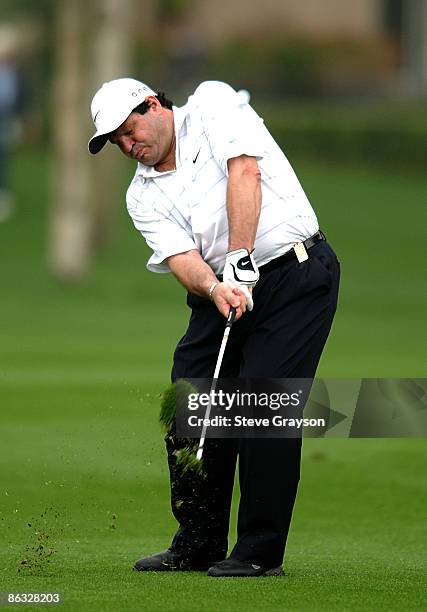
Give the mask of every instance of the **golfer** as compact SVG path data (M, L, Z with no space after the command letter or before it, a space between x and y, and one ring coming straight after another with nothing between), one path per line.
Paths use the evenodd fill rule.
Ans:
M192 311L187 331L175 349L171 379L212 377L230 306L236 307L236 318L223 361L221 376L229 378L313 378L336 311L340 264L319 228L317 218L288 160L249 103L247 92L237 92L224 82L202 82L184 106L177 108L165 95L136 80L125 78L105 83L94 96L91 109L96 132L89 142L89 151L96 155L108 141L137 163L136 172L127 192L127 208L136 228L153 251L146 268L155 273L171 272L187 290L187 303ZM179 526L169 549L136 561L136 570L206 570L211 577L280 575L300 473L301 439L207 439L204 450L205 479L194 480L191 472L183 473L174 454L183 442L172 433L166 437L171 484L172 509ZM237 456L239 460L240 498L237 541L227 559L229 518Z

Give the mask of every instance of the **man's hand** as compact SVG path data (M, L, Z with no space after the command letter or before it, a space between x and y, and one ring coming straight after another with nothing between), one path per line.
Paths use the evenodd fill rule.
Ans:
M255 261L250 252L246 249L242 248L227 253L223 274L223 282L232 288L237 288L242 292L246 299L247 307L250 312L253 308L252 290L259 279L259 272Z
M233 288L223 282L220 283L210 267L206 263L202 258L199 252L195 250L190 251L170 256L167 260L170 269L175 276L189 292L204 298L212 299L216 306L223 316L227 318L229 314L230 306L236 307L236 321L240 318L246 310L246 297L239 288Z
M236 307L236 315L235 319L236 321L245 313L247 306L247 299L243 292L238 287L230 287L226 282L221 282L216 285L211 294L211 298L219 311L224 317L228 318L230 306Z

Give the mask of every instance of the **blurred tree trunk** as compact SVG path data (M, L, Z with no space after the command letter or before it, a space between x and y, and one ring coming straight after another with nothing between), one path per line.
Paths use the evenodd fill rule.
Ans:
M92 80L90 90L94 93L103 82L117 78L132 75L133 23L135 12L135 0L94 0L91 5L93 27L92 50L91 48ZM95 247L108 246L113 235L116 214L120 208L124 206L125 200L122 182L123 174L123 160L117 148L113 148L107 144L101 154L94 156L91 161L92 165L90 195L93 206L93 239Z
M402 3L403 12L402 51L402 59L404 84L409 94L416 96L424 95L427 91L427 0L413 0Z
M52 129L53 139L53 202L51 214L50 253L50 267L56 277L64 281L77 281L83 278L87 272L96 248L109 243L113 232L114 213L119 199L124 203L124 193L120 194L122 167L118 151L108 151L108 146L97 156L91 156L87 150L87 142L94 130L90 120L90 101L93 94L104 81L131 74L130 63L133 35L132 23L134 0L93 0L90 4L83 0L59 0L55 3L56 11L56 41L55 50L56 60L52 109L53 115Z
M53 149L53 165L52 169L53 185L50 244L50 264L53 274L61 280L78 280L84 276L90 260L91 248L92 218L89 197L89 182L87 152L83 144L87 138L87 123L82 121L83 111L83 97L81 92L84 90L83 51L81 36L86 20L83 0L61 0L56 3L56 41L55 48L56 62L53 88L52 121Z

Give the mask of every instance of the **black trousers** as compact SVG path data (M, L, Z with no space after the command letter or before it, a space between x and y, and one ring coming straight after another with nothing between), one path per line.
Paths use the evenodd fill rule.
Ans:
M176 464L174 452L185 443L172 434L167 434L166 441L170 474L172 511L180 526L170 548L184 553L194 560L221 560L227 555L229 518L237 456L239 461L240 500L238 518L238 539L230 555L235 558L268 567L279 566L282 562L300 475L301 439L206 439L204 451L205 480L196 478L189 473L183 474ZM339 264L331 247L324 241L309 249L309 259L301 264L294 260L286 262L278 268L261 274L260 280L254 290L254 311L247 313L233 326L224 357L221 374L225 378L313 378L336 311L339 280ZM172 378L212 378L226 320L209 300L188 294L187 301L192 311L188 329L175 350Z

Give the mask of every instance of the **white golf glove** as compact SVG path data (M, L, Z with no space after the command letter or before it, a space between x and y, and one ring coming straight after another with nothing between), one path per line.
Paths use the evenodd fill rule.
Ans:
M223 282L227 283L230 287L237 287L242 291L246 298L247 303L247 307L250 312L253 308L253 299L249 288L254 288L259 278L259 272L255 261L251 253L246 249L242 248L237 250L232 251L226 254L226 259L223 274Z

